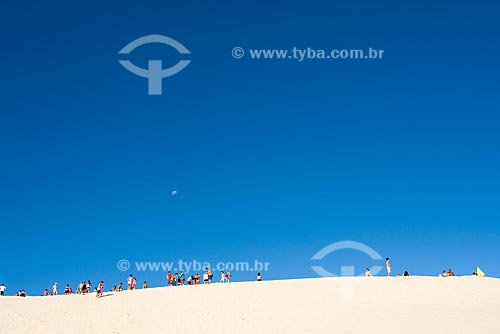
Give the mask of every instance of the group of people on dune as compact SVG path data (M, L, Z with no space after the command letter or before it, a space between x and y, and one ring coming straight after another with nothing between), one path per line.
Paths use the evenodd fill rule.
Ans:
M184 272L172 274L171 271L168 271L167 276L167 282L168 286L186 285L197 285L202 283L205 284L209 284L213 282L213 277L214 275L211 269L206 268L202 276L198 273L194 275L186 276ZM221 271L219 283L229 283L231 280L232 274L230 270L227 270L227 272ZM257 275L260 276L260 273Z
M92 283L89 279L87 282L83 281L79 283L77 287L76 294L84 295L90 293L92 285ZM48 289L44 289L43 296L55 296L59 294L58 290L59 290L57 281L52 285L52 293ZM97 297L101 297L104 291L104 283L105 282L101 281L93 291L97 293ZM69 295L73 294L73 291L69 284L66 284L64 291L64 295Z
M437 276L441 277L450 277L455 276L455 274L450 268L447 272L445 269L442 273ZM389 258L386 258L386 264L387 276L391 276L391 263ZM484 276L484 274L478 267L477 272L472 273L473 276ZM365 272L365 276L370 277L368 276L372 276L372 274L370 268L366 268ZM398 274L395 276L410 276L408 271L404 271L403 275Z
M450 268L448 271L444 270L443 271L440 275L439 273L439 277L450 277L455 276L455 274Z
M195 275L186 276L183 270L182 272L173 274L169 270L167 276L167 285L170 286L196 285L201 284L211 284L213 281L213 271L205 267L205 271L201 277L199 273ZM76 294L84 295L91 292L92 283L89 279L87 282L83 281L78 284ZM221 271L219 283L230 283L232 275L231 271L227 269L227 272ZM137 285L137 279L131 273L127 279L127 290L135 290ZM58 283L54 282L51 293L48 289L44 289L43 296L51 296L58 295ZM104 290L104 280L100 282L93 292L96 293L96 297L102 297ZM444 270L438 277L452 277L456 275L450 268L448 271ZM386 264L387 276L391 276L391 263L389 258L386 258ZM119 292L123 291L123 282L109 290L112 292ZM68 283L63 291L65 295L73 294L73 290ZM484 272L478 267L476 272L471 273L475 276L485 276ZM20 290L14 295L21 297L27 297L26 290ZM0 296L4 296L6 289L5 284L0 284ZM366 268L365 272L365 276L372 276L370 268ZM260 271L257 275L257 281L263 281ZM142 289L147 289L148 285L146 281L142 284ZM409 276L408 271L404 271L403 276ZM395 276L401 276L399 273Z
M187 276L187 280L183 271L181 271L180 275L177 273L173 274L169 271L167 275L168 286L184 285L186 282L188 286L189 285L199 285L203 280L203 284L209 284L213 282L213 277L214 275L211 269L206 268L202 276L198 273L194 275ZM231 280L232 274L229 269L227 272L221 271L219 283L229 283Z

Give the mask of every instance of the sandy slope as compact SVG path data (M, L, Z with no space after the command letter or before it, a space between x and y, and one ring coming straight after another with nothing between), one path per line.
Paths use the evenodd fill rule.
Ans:
M203 333L207 334L244 333L500 333L500 279L465 277L444 278L422 277L367 278L363 277L347 278L335 278L220 284L162 288L120 292L98 299L93 295L85 296L29 297L25 298L7 297L0 298L0 333L38 333L43 334L94 333Z

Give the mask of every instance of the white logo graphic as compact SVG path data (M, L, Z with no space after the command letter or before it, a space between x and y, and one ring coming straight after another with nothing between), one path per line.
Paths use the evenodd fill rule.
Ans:
M162 69L162 60L148 60L148 69L139 68L127 60L119 60L119 63L131 72L141 77L148 78L148 89L149 95L162 95L162 79L176 74L185 68L191 61L189 60L181 60L176 64L170 68ZM159 43L171 46L181 54L190 54L190 52L184 45L173 39L165 36L152 34L152 35L144 36L133 41L120 50L119 54L123 55L128 54L136 48L143 45L153 43Z
M130 268L130 262L128 260L124 259L117 261L117 268L121 271L128 271Z
M356 250L364 253L374 260L383 260L382 256L372 248L364 244L354 241L341 241L329 245L325 247L316 253L310 260L322 260L326 256L334 252L347 249ZM321 266L314 266L314 265L310 267L319 275L323 277L332 277L339 276L328 271ZM341 266L341 276L354 276L355 274L354 266ZM372 275L378 274L383 268L382 266L374 266L370 268ZM364 274L360 274L361 277Z

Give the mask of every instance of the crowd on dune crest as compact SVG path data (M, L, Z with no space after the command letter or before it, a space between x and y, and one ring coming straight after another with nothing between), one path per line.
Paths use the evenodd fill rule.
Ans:
M174 274L168 271L167 276L167 286L177 286L205 284L212 284L214 276L213 271L206 267L203 275L198 274L188 276L182 271ZM92 284L91 280L79 282L74 293L69 284L65 284L64 295L69 295L74 294L85 295L94 292L98 298L103 296L105 286L104 281L100 281L92 291ZM219 283L230 283L233 275L229 269L227 272L221 271L220 276ZM59 294L59 286L55 281L50 292L48 288L44 290L42 296L54 296ZM127 285L126 290L135 290L137 287L137 278L130 274L127 280ZM456 275L453 270L449 269L448 271L444 270L437 276L442 277L452 277ZM120 292L124 290L123 283L120 283L108 291L111 292ZM391 276L391 262L389 258L386 258L386 264L387 276ZM473 276L484 277L485 273L478 267L472 274ZM27 295L26 291L23 289L16 292L15 296L26 297ZM4 296L7 288L4 284L0 284L0 296ZM370 277L372 274L370 269L366 267L365 276ZM404 271L403 274L397 274L394 276L410 276L409 271ZM257 281L263 281L260 271L256 276ZM142 289L147 289L148 285L145 280L142 285Z
M167 276L167 286L177 286L205 284L211 284L213 281L213 271L206 267L204 274L200 276L200 274L186 276L184 272L172 274L169 270ZM76 291L74 291L69 284L66 284L63 294L68 295L76 294L81 295L85 295L91 293L95 293L98 298L103 296L105 289L104 281L100 281L92 291L92 283L90 279L86 281L81 281L77 286ZM42 296L55 296L59 295L59 286L56 281L52 286L52 290L46 289L43 291ZM130 274L127 280L126 290L133 290L137 289L137 278ZM232 272L228 269L227 272L221 271L219 283L231 283ZM123 283L120 283L108 291L111 292L120 292L125 290ZM16 292L15 296L21 297L25 297L28 295L24 289ZM6 287L5 284L0 284L0 296L5 296ZM145 280L142 285L142 289L147 289L148 285ZM260 272L257 275L257 281L262 281L262 276Z

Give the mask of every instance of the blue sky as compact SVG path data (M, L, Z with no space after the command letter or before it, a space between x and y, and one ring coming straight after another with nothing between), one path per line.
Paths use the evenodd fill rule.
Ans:
M478 264L488 275L499 276L498 259L500 239L500 150L498 5L493 3L459 4L452 2L409 4L398 2L264 2L138 2L66 4L50 0L40 3L5 1L0 4L1 57L0 68L0 225L2 230L0 280L7 285L9 294L23 288L35 296L56 282L74 285L82 279L105 280L109 286L125 280L128 273L117 270L117 260L144 261L266 261L272 263L264 279L315 277L310 257L323 247L340 240L358 240L392 259L393 271L432 275L451 267L459 274L470 274ZM189 48L191 64L177 75L163 80L163 96L147 95L147 80L133 75L120 65L118 51L132 40L153 33L171 37ZM385 49L383 60L310 61L233 59L230 50L236 46L247 48ZM146 45L135 50L128 59L145 68L148 59L162 59L167 67L182 58L166 45ZM374 263L368 258L350 250L327 256L321 264L334 273L342 265L354 265L359 270ZM136 273L139 281L147 280L152 286L164 284L164 273ZM235 280L253 280L256 273L237 273Z

